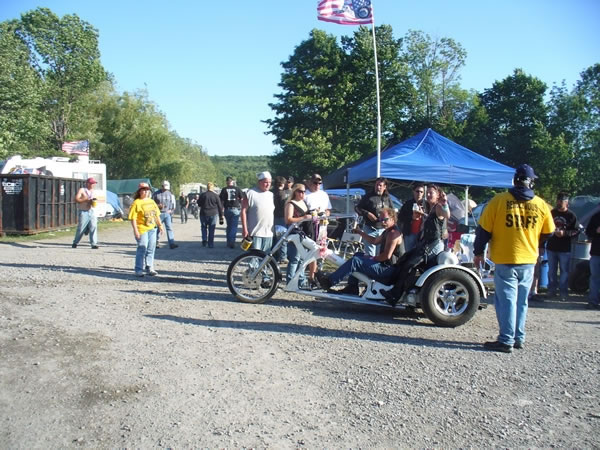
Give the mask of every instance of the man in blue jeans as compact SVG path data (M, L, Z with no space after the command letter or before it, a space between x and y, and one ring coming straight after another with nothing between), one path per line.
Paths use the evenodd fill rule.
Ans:
M91 177L86 180L86 187L79 189L75 197L78 209L78 224L75 236L72 244L72 248L76 248L80 241L86 231L89 233L89 240L92 249L98 249L97 234L97 219L94 208L95 197L93 191L93 187L97 183L95 179Z
M569 266L571 254L571 238L577 234L578 226L577 216L568 208L569 202L568 194L562 192L557 195L556 206L551 210L555 226L555 231L552 236L548 239L546 248L549 267L549 271L548 298L555 297L558 289L562 301L567 300L568 296L568 282Z
M370 243L380 246L380 253L374 257L359 252L328 276L321 272L316 272L319 283L323 289L328 290L349 275L355 272L360 272L378 281L384 282L395 273L396 269L393 265L401 255L403 251L402 240L402 234L396 224L396 212L391 208L383 208L379 213L379 222L384 225L383 231L378 237L372 237L362 230L358 229L353 231ZM336 292L351 295L359 295L359 281L356 277L350 276L346 287Z
M495 263L494 280L495 297L494 302L499 329L497 340L483 343L485 349L511 354L514 348L523 349L525 340L525 327L528 305L528 294L532 283L535 265L538 255L539 241L547 239L554 230L554 223L551 212L546 202L535 194L532 188L537 177L532 167L524 164L517 167L513 180L514 186L509 191L497 194L493 197L484 210L479 221L474 244L474 267L482 267L484 263L484 251L487 243L490 243L490 259Z
M174 196L170 190L170 184L168 180L163 181L161 189L153 193L153 199L157 204L161 212L160 219L166 231L170 249L176 249L179 246L175 243L172 225L172 215L176 206L176 201ZM157 241L156 248L160 247L159 242L160 235L157 233Z
M219 195L224 208L224 213L226 221L226 237L227 245L230 249L235 247L237 232L241 209L241 205L243 194L240 188L235 185L235 179L229 175L226 179L227 186L221 190Z

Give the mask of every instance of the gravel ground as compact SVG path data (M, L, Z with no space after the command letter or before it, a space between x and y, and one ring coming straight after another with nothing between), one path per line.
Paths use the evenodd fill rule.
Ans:
M530 307L526 348L509 355L482 351L481 342L495 338L497 328L493 306L478 312L471 322L454 330L434 327L426 318L388 309L321 300L278 291L266 305L248 305L235 301L228 291L225 278L228 263L241 250L225 248L223 227L218 227L216 249L201 248L198 222L174 223L179 249L157 249L157 278L136 279L133 275L135 243L129 224L100 232L100 250L91 250L86 242L72 250L70 236L0 245L0 440L2 448L103 448L206 447L315 448L405 447L600 448L600 349L600 312L585 310L585 297L573 297L567 302L548 302Z

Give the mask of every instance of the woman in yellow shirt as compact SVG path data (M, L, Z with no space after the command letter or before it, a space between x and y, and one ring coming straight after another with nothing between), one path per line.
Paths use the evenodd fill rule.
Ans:
M130 208L128 217L131 222L135 238L137 242L137 246L135 264L135 275L142 278L146 273L150 276L155 276L158 274L154 269L154 256L156 245L156 238L157 228L160 233L164 232L160 217L160 211L157 205L151 197L150 186L146 183L139 183L138 189L134 195L134 201Z

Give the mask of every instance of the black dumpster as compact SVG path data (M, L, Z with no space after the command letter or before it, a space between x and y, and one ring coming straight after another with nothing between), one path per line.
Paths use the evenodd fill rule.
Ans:
M83 186L84 181L79 179L63 178L24 174L16 175L2 175L0 179L1 184L0 215L0 234L34 234L46 231L52 231L77 225L77 208L74 198L79 188Z

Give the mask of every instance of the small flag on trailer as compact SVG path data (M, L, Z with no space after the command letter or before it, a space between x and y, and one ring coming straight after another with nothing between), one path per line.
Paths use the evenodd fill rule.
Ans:
M89 140L80 140L78 141L67 141L62 144L62 151L69 154L82 155L89 155Z
M318 19L324 21L347 25L365 25L373 23L373 18L371 0L319 0L317 9L318 13Z

